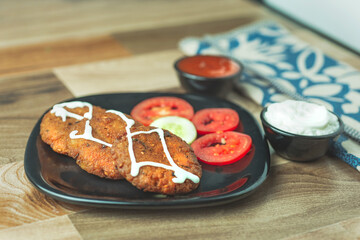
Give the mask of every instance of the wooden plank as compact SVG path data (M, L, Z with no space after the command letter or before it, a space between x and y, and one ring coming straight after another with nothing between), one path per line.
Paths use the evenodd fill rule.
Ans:
M55 67L89 62L126 56L131 54L110 36L99 37L86 39L70 39L61 41L15 47L3 49L0 49L0 75L6 75L47 69Z
M75 96L80 96L92 94L115 92L127 92L140 92L149 91L166 88L176 87L180 85L173 67L173 62L182 55L178 50L170 50L155 53L139 55L122 59L110 60L87 64L65 67L57 68L53 71L57 76Z
M285 240L300 240L323 239L334 240L339 239L356 240L360 239L360 217L359 217L347 220L328 226L318 229L305 233L297 235L284 239Z
M185 239L190 236L194 239L279 239L308 231L359 216L360 210L359 198L360 176L354 169L339 160L331 158L324 158L311 163L296 163L292 162L272 167L269 178L253 195L230 204L207 208L170 210L118 210L96 209L78 213L70 214L69 217L84 239L159 239L171 237L173 239ZM101 230L106 228L106 232Z
M23 162L19 162L15 163L11 163L0 166L0 217L0 229L8 228L51 218L68 214L83 209L83 208L60 202L46 196L35 189L25 176L25 172L23 166ZM0 239L2 239L0 234Z
M25 146L31 131L36 122L47 109L57 102L72 97L71 93L63 85L52 73L44 73L39 75L26 76L10 78L0 78L0 110L1 114L0 119L0 164L23 160Z
M73 225L67 216L58 217L53 219L37 222L31 224L27 224L17 227L6 229L0 231L0 239L14 239L21 240L19 239L30 240L37 240L41 239L52 240L81 240L82 238Z
M77 37L86 37L104 35L116 32L123 32L136 30L151 29L158 27L170 26L214 20L229 19L242 15L246 15L251 16L256 15L259 10L254 4L249 1L239 1L229 0L219 1L215 0L199 1L184 0L174 1L167 1L159 0L150 2L138 0L124 0L120 2L111 0L93 1L47 1L43 0L31 1L31 4L25 0L14 1L10 0L3 0L0 4L0 29L2 30L0 34L0 47L4 47L24 45L35 43L46 42Z
M201 37L206 34L214 34L232 30L232 29L237 28L255 21L257 16L244 15L246 16L236 17L231 19L227 19L216 21L210 21L197 23L185 24L184 25L159 28L139 31L121 33L117 33L113 35L119 42L135 54L139 54L152 52L172 49L176 49L180 40L185 37L190 36L194 36Z
M214 21L192 22L188 24L185 23L179 26L163 27L127 32L115 33L113 36L121 42L126 47L136 54L152 52L177 48L177 45L180 39L190 36L201 37L208 34L214 34L226 32L239 27L259 21L268 21L270 20L275 21L281 24L297 37L315 47L320 49L325 53L338 60L348 63L356 68L360 69L360 61L358 57L355 53L349 51L338 45L329 39L327 39L312 31L304 28L300 25L293 21L283 17L268 9L262 6L258 6L259 11L251 15L243 14L227 19L220 19Z

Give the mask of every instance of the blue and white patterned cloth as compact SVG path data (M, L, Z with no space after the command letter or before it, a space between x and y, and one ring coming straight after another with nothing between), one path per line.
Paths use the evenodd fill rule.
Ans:
M240 28L226 33L197 38L189 37L180 41L179 46L185 55L206 54L214 54L227 55L240 60L246 68L253 71L245 71L244 77L237 84L248 96L258 103L264 106L270 103L282 101L291 97L301 97L309 101L321 104L340 116L345 124L356 130L360 130L360 71L344 63L338 61L324 54L319 50L296 38L283 27L275 22L261 22L244 28ZM360 172L360 144L343 135L333 144L332 153L356 169ZM275 88L274 84L282 88L279 92L279 88Z

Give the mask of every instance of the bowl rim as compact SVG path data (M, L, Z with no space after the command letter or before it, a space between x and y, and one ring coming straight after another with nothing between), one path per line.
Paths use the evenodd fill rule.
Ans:
M219 80L231 80L235 77L237 76L241 76L244 69L244 67L242 63L238 60L232 57L230 57L225 55L221 55L215 54L217 55L205 54L197 54L193 55L185 55L179 58L174 62L173 66L178 73L184 76L193 80L197 80L201 81L206 80L214 81ZM217 57L221 57L226 58L234 62L239 65L239 70L233 74L227 76L221 77L208 77L200 76L185 72L178 67L179 62L187 58L195 57L193 56L204 56Z
M260 114L260 118L263 124L269 127L274 131L285 136L292 137L302 138L305 139L314 140L331 139L336 137L344 132L344 124L340 117L335 113L329 110L326 110L329 112L333 114L337 119L339 123L339 126L337 130L329 134L321 135L302 135L289 132L286 131L278 128L274 126L267 121L265 117L265 112L267 111L268 107L269 106L265 106L262 110Z

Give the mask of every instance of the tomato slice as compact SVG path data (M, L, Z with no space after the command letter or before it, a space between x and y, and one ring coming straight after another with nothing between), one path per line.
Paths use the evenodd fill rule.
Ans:
M239 160L247 154L251 148L252 140L250 136L242 133L230 131L230 132L217 133L213 133L205 135L199 138L192 143L191 146L193 149L195 154L199 160L205 163L212 165L224 165L233 163Z
M130 114L134 119L138 121L147 126L151 124L155 119L166 116L178 116L186 118L191 120L194 114L193 107L186 101L180 98L174 97L168 97L162 96L164 97L155 97L144 100L136 105L132 110Z
M198 134L202 135L210 133L219 132L232 131L236 129L239 124L239 117L238 113L234 110L229 108L206 108L196 112L192 120L198 132Z

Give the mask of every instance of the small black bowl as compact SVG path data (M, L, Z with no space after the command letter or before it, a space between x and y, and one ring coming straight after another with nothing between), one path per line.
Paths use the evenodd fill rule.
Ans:
M329 148L333 139L334 141L344 130L344 125L341 119L337 115L332 112L337 118L339 123L339 128L334 132L330 134L318 136L312 136L300 135L287 132L275 127L268 122L265 118L265 114L267 110L267 106L261 112L260 116L265 133L267 139L276 152L276 153L285 158L294 161L302 161L302 162L315 160L325 155Z
M226 56L216 55L203 55L201 56L216 57L221 57L230 60L239 66L239 70L233 74L222 77L206 77L192 74L185 72L179 68L178 64L185 59L195 57L193 56L186 56L179 59L174 63L174 67L176 71L181 84L186 91L190 93L200 94L210 96L216 96L222 98L226 97L226 94L230 92L233 86L234 81L239 80L243 70L243 66L240 62L235 59Z

